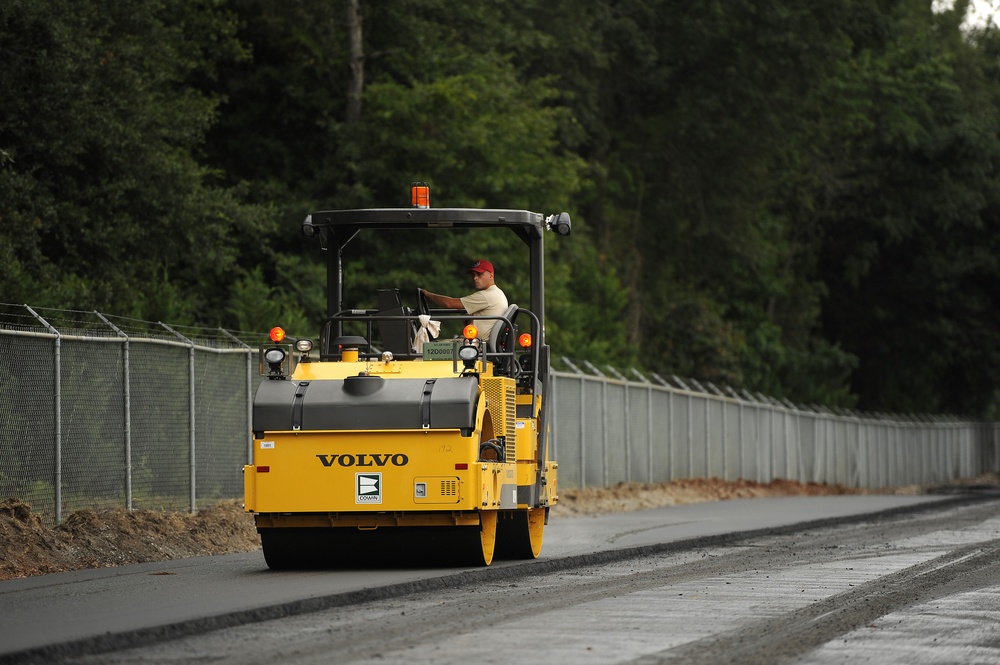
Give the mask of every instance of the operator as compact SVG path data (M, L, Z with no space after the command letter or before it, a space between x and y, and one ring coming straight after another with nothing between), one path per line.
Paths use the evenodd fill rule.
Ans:
M458 298L437 294L421 289L425 297L440 307L451 309L463 309L472 316L502 316L508 308L507 297L495 283L493 264L485 260L476 260L466 272L471 275L476 291L466 297ZM480 340L488 340L492 329L497 320L491 319L478 319L473 321L479 332Z

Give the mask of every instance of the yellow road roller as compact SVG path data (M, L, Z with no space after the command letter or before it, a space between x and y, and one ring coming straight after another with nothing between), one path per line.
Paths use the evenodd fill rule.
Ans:
M244 467L245 511L253 513L267 565L272 569L370 566L374 563L489 566L495 558L531 559L539 556L550 507L557 502L557 466L548 451L549 348L544 341L544 238L547 232L569 236L571 225L568 213L547 215L523 210L431 208L423 185L413 190L413 207L312 212L301 225L304 235L318 238L327 252L328 312L318 339L287 339L280 327L271 330L270 342L259 348L261 381L252 406L253 463ZM506 229L521 238L530 258L530 307L511 304L502 315L476 318L495 321L484 336L463 311L432 309L419 288L409 304L397 288L378 290L369 309L349 309L342 303L344 250L358 233L400 230L442 231L479 228ZM443 323L462 330L452 338L432 337Z

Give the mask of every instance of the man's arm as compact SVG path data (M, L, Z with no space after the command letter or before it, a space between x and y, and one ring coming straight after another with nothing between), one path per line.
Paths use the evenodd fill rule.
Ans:
M460 299L438 294L432 293L425 289L421 289L422 293L431 301L442 308L465 310L465 307Z

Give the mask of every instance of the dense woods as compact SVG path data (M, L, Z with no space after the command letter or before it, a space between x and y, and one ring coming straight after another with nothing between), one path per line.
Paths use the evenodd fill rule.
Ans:
M316 209L406 205L410 181L428 181L436 206L486 206L572 213L575 235L548 247L548 337L556 355L691 377L803 402L864 409L1000 416L1000 37L993 28L960 29L967 2L935 14L929 0L486 0L5 0L0 6L0 302L106 311L138 318L262 331L279 322L298 335L314 335L325 308L323 253L297 229L305 214ZM490 258L512 302L527 301L522 267L507 252L511 238L425 234L420 237L359 237L351 247L348 298L371 305L376 287L422 287L459 296L470 288L461 269L473 258Z

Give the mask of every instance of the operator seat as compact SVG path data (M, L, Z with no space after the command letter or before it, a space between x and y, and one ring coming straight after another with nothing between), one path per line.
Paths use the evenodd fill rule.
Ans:
M412 357L415 332L413 324L409 321L404 320L382 321L377 321L383 349L392 352L395 357ZM402 304L399 293L399 289L378 289L378 314L388 316L403 316L409 314Z
M491 331L487 346L487 351L495 353L511 353L514 349L514 329L503 320L497 320ZM492 358L496 373L510 375L516 368L513 356L501 356ZM505 311L503 315L513 325L515 317L519 309L517 304L511 304Z

